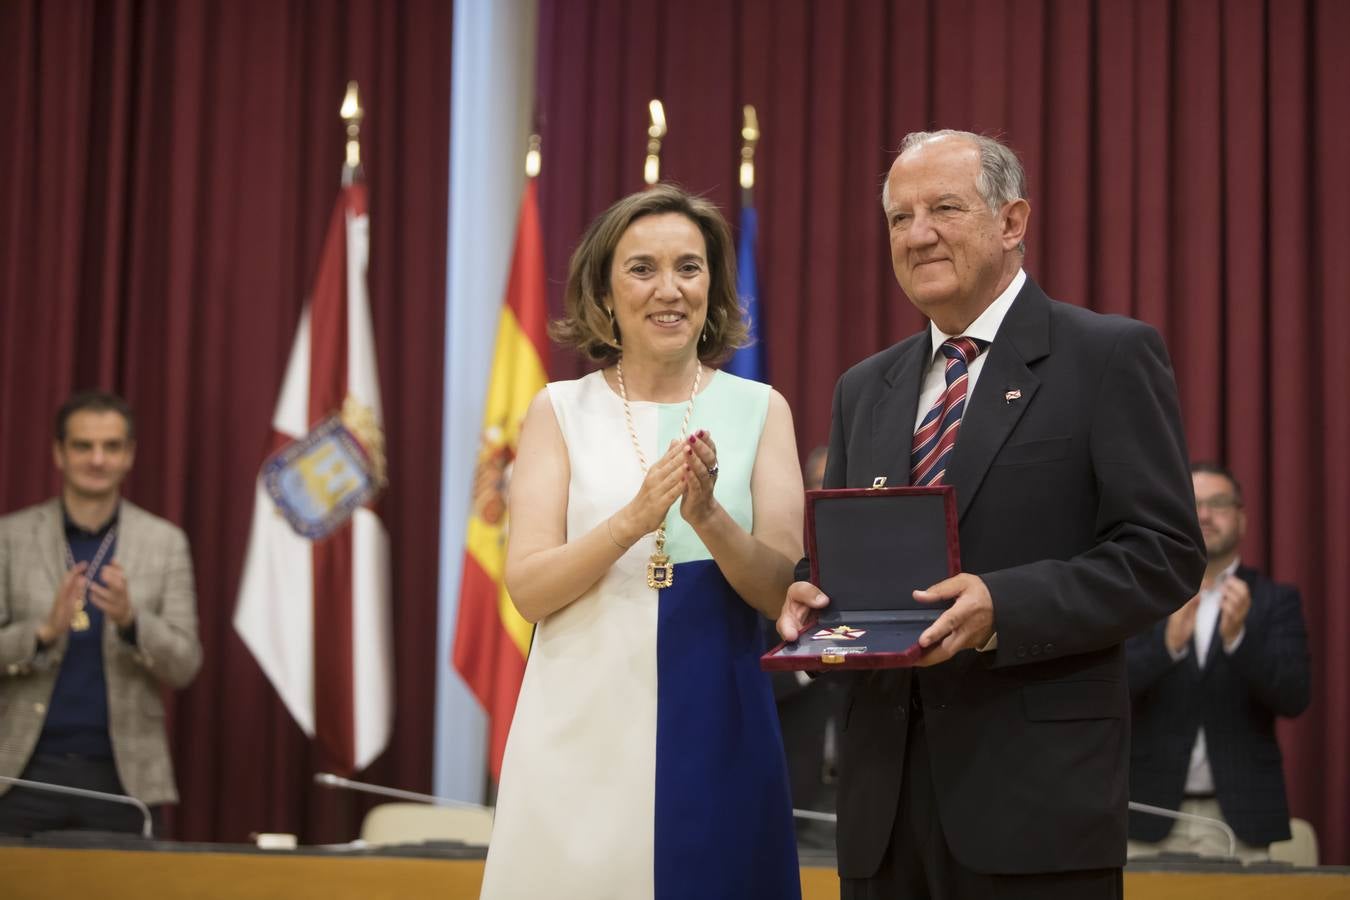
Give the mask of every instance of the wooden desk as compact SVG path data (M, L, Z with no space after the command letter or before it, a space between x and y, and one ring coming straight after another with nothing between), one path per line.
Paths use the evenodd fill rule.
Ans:
M155 900L181 898L204 900L407 900L414 898L474 900L478 895L482 871L482 859L430 859L371 856L349 857L336 855L60 849L0 846L0 896L10 900L49 900L71 898L94 900ZM1326 874L1126 872L1125 887L1129 900L1271 900L1350 900L1350 873L1340 870ZM803 900L837 900L838 882L834 870L810 867L802 869Z

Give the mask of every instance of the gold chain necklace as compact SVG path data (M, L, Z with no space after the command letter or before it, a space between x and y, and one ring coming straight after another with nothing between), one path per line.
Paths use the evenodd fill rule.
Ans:
M72 630L82 632L90 629L91 621L86 608L94 580L98 574L104 560L116 537L117 527L112 525L103 539L86 571L87 586L76 602L70 626ZM68 536L64 546L67 570L75 568L76 563Z
M647 564L647 582L649 587L656 589L668 588L673 585L673 567L664 549L666 538L664 517L656 532L655 549ZM644 476L650 470L636 433L623 375L621 357L616 363L616 373L625 414L626 424ZM701 380L702 369L700 361L682 422L680 437L682 443L686 438L694 404Z

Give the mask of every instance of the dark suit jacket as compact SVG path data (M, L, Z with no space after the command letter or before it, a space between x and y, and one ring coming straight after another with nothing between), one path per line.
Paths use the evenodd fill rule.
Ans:
M1160 336L1143 323L1050 301L1029 278L1003 321L971 397L946 480L957 492L963 570L982 576L993 597L998 649L984 654L968 650L936 668L862 673L853 678L841 738L838 847L842 877L874 875L888 844L901 786L911 678L917 678L923 701L939 816L952 853L967 868L988 873L1025 873L1122 866L1125 858L1129 712L1123 641L1171 613L1194 594L1203 573L1204 561L1172 371ZM844 374L836 388L826 487L866 487L880 474L893 486L908 483L910 448L921 382L932 352L926 331L867 359Z
M1239 568L1236 574L1250 586L1251 604L1242 641L1231 655L1224 652L1216 629L1203 670L1198 664L1194 640L1187 656L1175 662L1164 645L1165 620L1126 644L1133 713L1130 784L1131 799L1173 810L1180 807L1198 728L1205 727L1207 753L1223 817L1242 841L1256 846L1290 838L1282 759L1275 732L1275 716L1298 716L1310 701L1309 650L1299 594L1294 586L1278 584L1248 568ZM1158 842L1172 830L1171 819L1131 813L1130 838Z

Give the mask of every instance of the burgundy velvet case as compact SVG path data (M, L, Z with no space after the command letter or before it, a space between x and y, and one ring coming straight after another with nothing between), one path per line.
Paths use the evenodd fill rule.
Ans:
M952 486L807 491L805 509L807 552L811 562L811 579L832 601L794 642L780 644L761 657L761 667L767 670L823 670L909 667L915 665L923 652L917 638L951 603L924 604L912 599L912 590L923 589L961 571L955 496Z

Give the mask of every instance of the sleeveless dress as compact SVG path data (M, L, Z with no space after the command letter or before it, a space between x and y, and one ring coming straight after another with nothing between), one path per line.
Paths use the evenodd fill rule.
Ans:
M667 553L675 564L672 588L648 588L645 568L654 548L654 535L642 537L585 595L537 624L507 744L481 898L656 900L703 898L790 900L801 895L784 752L770 683L757 662L764 645L758 614L735 594L700 540L679 514L677 504L667 516ZM549 396L567 446L570 471L566 534L570 540L593 529L634 497L644 477L625 423L623 402L598 371L576 381L549 384ZM719 448L717 499L743 528L752 528L750 478L767 411L768 387L718 371L695 401L688 433L707 428ZM632 402L634 426L648 461L657 460L679 432L687 403Z

